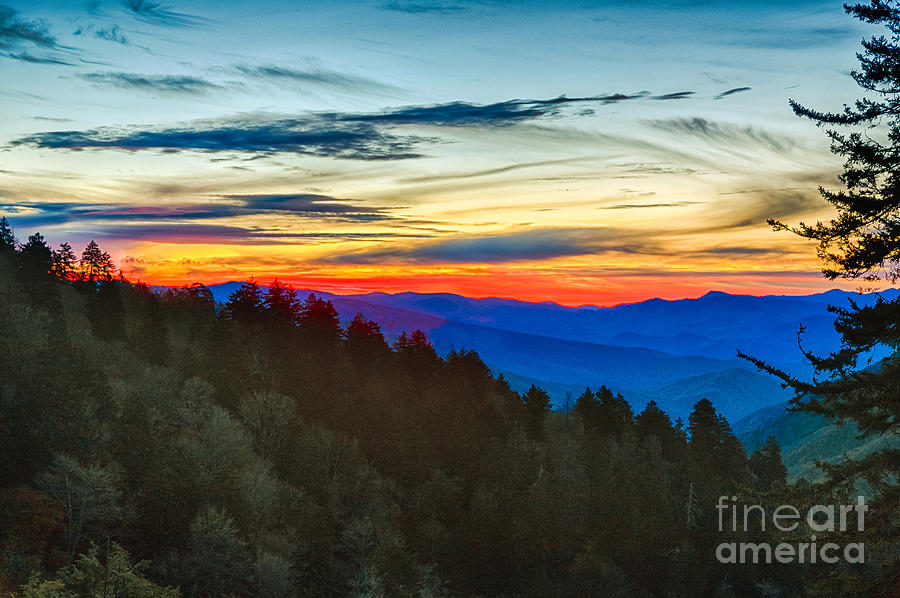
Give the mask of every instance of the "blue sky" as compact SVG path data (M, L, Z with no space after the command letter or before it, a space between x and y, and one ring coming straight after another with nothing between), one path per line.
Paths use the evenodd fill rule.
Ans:
M859 95L849 75L861 37L872 32L849 18L837 2L354 2L118 1L60 2L7 2L0 10L0 145L0 209L23 233L39 229L52 241L83 242L94 236L113 251L133 276L156 282L216 281L268 274L338 290L441 290L602 304L657 295L686 296L714 288L750 292L796 292L823 287L811 246L767 229L766 216L794 222L828 216L815 186L832 184L839 167L820 131L790 113L788 97L821 108L835 108Z

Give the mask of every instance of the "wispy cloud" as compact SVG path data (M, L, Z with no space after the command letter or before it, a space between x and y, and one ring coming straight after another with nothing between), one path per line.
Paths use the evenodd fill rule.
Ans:
M117 43L121 45L130 45L129 41L118 25L114 25L103 27L98 27L92 23L86 26L78 27L73 33L73 35L82 37L87 36L92 36L100 39Z
M150 0L124 0L123 4L126 9L138 19L144 22L160 26L179 28L197 27L207 22L206 18L176 11L161 2Z
M21 61L39 64L72 65L70 61L59 52L69 53L71 49L58 43L56 38L51 34L47 25L41 20L24 20L19 17L17 10L5 5L0 5L0 56ZM32 53L33 49L39 49L49 53L44 53L37 55Z
M188 224L209 220L231 219L266 215L287 218L293 217L333 222L368 222L402 220L386 209L368 206L357 200L339 199L321 194L251 194L247 195L225 195L211 196L201 202L169 202L150 205L142 204L103 204L80 202L8 202L7 210L23 213L18 220L30 226L55 225L70 222L116 223L115 226L153 222ZM179 193L177 186L172 192ZM166 192L164 188L156 192Z
M108 128L83 131L61 131L41 133L15 140L12 145L29 145L46 148L77 150L90 149L151 150L174 152L187 150L205 152L235 151L264 154L283 152L306 155L358 160L392 160L414 158L423 155L415 149L427 139L414 136L398 136L364 123L323 122L318 119L301 118L297 119L236 119L194 124L186 127L151 130L121 129Z
M679 92L670 93L654 96L653 95L652 99L660 101L678 100L690 98L692 96L697 92L691 91L681 91Z
M663 202L649 203L639 203L617 204L599 207L598 209L609 210L634 209L657 208L682 207L702 203L705 202L691 201L684 200L686 201Z
M348 91L359 91L385 93L392 93L400 91L400 88L382 83L368 77L350 74L322 68L299 69L275 65L262 65L258 66L244 65L237 65L236 70L242 74L253 79L271 81L280 83L291 82L296 84L326 87Z
M398 0L392 0L381 5L382 9L410 14L426 14L449 15L463 13L469 10L469 7L462 4L454 3L448 3L437 1L420 1Z
M634 254L650 252L650 241L644 236L628 230L596 227L592 228L564 228L551 228L529 229L500 234L455 236L433 242L411 246L390 246L355 252L348 252L326 259L327 262L349 264L390 263L430 264L435 263L504 263L539 260L609 252Z
M796 147L797 141L789 137L770 132L758 128L711 121L700 117L644 121L650 126L658 130L677 135L680 137L689 136L725 146L737 147L746 149L748 142L777 153L785 153Z
M75 150L108 148L113 149L174 151L191 150L207 152L236 151L259 153L285 152L335 158L363 160L392 160L422 157L422 146L441 142L439 138L397 133L398 127L489 128L504 128L538 119L559 117L567 105L592 102L609 103L645 97L645 94L613 94L570 98L563 96L547 100L511 100L484 105L464 102L402 107L371 113L315 112L289 118L266 115L195 122L185 126L153 129L123 128L107 128L82 131L60 131L39 133L14 140L11 145L27 145L46 148ZM158 78L120 73L87 75L105 84L163 89L170 92L209 89L203 80Z
M750 91L753 88L745 86L743 87L739 87L730 89L720 93L716 95L714 99L718 100L734 94Z
M436 182L485 177L526 169L536 168L574 163L589 160L589 158L563 158L565 159L547 160L510 164L493 168L462 172L456 172L408 177L401 181L405 183Z
M121 72L93 72L78 74L79 77L98 86L125 88L165 94L182 95L200 95L222 89L220 86L200 77L181 75L155 75Z

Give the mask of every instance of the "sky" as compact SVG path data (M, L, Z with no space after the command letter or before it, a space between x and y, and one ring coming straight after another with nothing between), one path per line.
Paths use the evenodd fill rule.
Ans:
M768 227L766 218L806 223L831 216L816 187L835 187L841 167L820 128L793 115L787 99L828 111L861 95L850 75L861 38L878 32L846 16L839 2L724 1L512 2L501 0L247 1L225 0L0 0L0 214L9 218L20 240L38 230L53 244L69 241L77 250L94 238L117 259L130 279L165 285L279 278L296 286L340 293L418 291L603 305L642 300L699 296L710 290L760 295L809 293L835 286L822 278L812 244Z

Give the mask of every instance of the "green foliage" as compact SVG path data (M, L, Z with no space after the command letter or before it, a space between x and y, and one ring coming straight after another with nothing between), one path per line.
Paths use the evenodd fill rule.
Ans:
M83 539L93 534L113 528L122 518L120 499L122 481L116 473L98 465L84 466L68 455L60 454L55 457L48 472L42 476L39 485L52 499L62 513L64 521L64 537L69 563L73 560L77 550Z
M58 572L55 578L44 580L34 574L27 584L22 587L22 598L178 598L182 595L175 589L157 586L143 575L149 565L148 561L133 562L129 554L116 543L111 543L102 560L97 545L92 545L88 552L79 556L76 562Z

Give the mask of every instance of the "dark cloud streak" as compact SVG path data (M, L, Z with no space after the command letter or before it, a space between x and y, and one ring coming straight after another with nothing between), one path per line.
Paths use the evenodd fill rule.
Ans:
M269 80L282 82L289 81L300 84L315 85L354 91L358 90L370 92L375 91L380 93L395 92L400 89L366 77L358 76L320 68L301 70L274 65L251 66L247 65L240 65L235 68L245 76L255 79Z
M16 60L37 64L49 64L71 66L73 63L55 53L42 55L35 55L23 48L29 46L53 52L70 52L71 48L59 44L45 23L39 20L26 21L18 18L18 11L6 5L0 5L0 56Z
M743 87L739 87L727 90L723 92L716 95L714 99L718 100L734 94L750 91L753 88L745 86Z
M201 95L223 88L207 80L194 76L172 75L147 75L134 73L116 72L94 72L79 74L79 77L96 85L129 89L137 89L165 94L186 95Z
M123 6L138 19L146 23L161 26L177 28L190 28L202 25L208 21L201 17L172 10L162 3L151 0L124 0Z
M26 145L45 148L78 150L87 149L155 150L169 152L188 150L206 152L239 151L254 153L270 153L283 152L354 160L391 160L423 157L420 146L442 142L438 138L396 134L396 128L406 126L457 128L505 128L535 120L562 116L564 107L571 104L598 103L604 104L646 97L646 93L631 95L617 94L570 98L563 96L547 100L517 99L483 105L458 101L441 104L400 107L373 113L314 112L287 119L263 115L238 119L223 119L195 122L185 126L153 129L109 128L80 131L60 131L39 133L14 140L12 146ZM86 75L102 83L164 90L179 93L209 88L204 80L159 78L123 73ZM653 98L678 99L694 92L679 92Z

